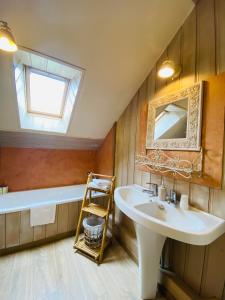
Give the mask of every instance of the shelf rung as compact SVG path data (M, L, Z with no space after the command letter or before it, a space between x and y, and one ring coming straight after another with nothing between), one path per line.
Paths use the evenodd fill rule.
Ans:
M99 205L92 203L91 203L87 206L83 207L82 211L93 214L94 215L104 218L108 213L107 209L104 208Z
M92 257L96 260L99 258L100 252L100 247L93 249L89 247L85 244L84 237L85 236L81 235L78 240L76 244L75 243L74 248ZM104 246L104 250L108 245L110 240L107 238Z
M88 190L98 192L103 193L108 195L110 193L110 189L103 189L95 187L88 187Z

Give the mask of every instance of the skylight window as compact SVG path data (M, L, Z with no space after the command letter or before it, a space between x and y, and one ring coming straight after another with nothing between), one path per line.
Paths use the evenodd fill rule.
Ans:
M19 119L21 129L61 133L65 134L68 130L73 112L79 93L80 86L85 70L75 66L30 50L22 48L18 50L14 55L14 68L16 88Z
M66 94L68 85L68 80L58 76L27 67L26 69L27 83L28 92L27 103L27 111L30 113L46 115L61 118L63 114L65 103Z

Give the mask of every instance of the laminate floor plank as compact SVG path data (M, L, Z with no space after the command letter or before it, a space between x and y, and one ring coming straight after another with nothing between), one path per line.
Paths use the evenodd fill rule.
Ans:
M0 257L0 299L3 300L118 300L140 300L138 289L138 267L131 259L119 244L115 243L112 247L107 250L103 264L99 266L80 254L74 253L73 244L73 238L68 238L50 244Z

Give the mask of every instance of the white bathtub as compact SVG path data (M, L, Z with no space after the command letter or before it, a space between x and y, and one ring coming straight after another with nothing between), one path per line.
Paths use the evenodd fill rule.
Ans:
M78 185L50 188L33 190L17 192L10 192L4 195L0 195L0 214L4 214L9 213L26 210L35 207L39 207L44 205L55 204L61 204L65 203L78 201L82 200L84 195L85 189L85 184L81 185ZM96 197L100 195L100 193L93 193L93 196Z
M82 185L77 185L60 187L17 192L11 192L4 195L0 195L0 255L10 253L19 249L37 245L67 236L74 235L77 225L80 212L81 202L84 195L86 184ZM36 226L30 226L30 209L50 204L56 204L56 210L55 223ZM95 200L103 206L105 199L101 193L93 193L92 197L100 197Z

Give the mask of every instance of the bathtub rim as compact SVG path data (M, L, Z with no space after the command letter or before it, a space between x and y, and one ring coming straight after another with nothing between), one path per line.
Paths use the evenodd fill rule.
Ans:
M86 184L77 184L79 185L74 185L55 187L50 188L36 189L24 191L10 192L6 194L2 195L0 195L0 215L10 213L22 211L27 210L38 207L42 207L53 204L56 205L73 202L77 202L82 200L85 190ZM29 199L27 204L21 204L17 206L2 208L1 207L1 201L7 201L7 198L12 198L12 196L16 196L21 195L28 198L33 193L40 193L41 198L42 194L46 192L48 192L48 199L39 203L38 202L32 203ZM76 187L82 187L83 191L82 195L72 196L74 197L64 195L59 199L55 200L55 195L49 195L49 193L54 192L58 191L56 190L64 189L71 192L71 189L73 189ZM92 194L92 197L95 198L100 197L105 195L99 192L97 192ZM8 199L9 202L12 199Z

